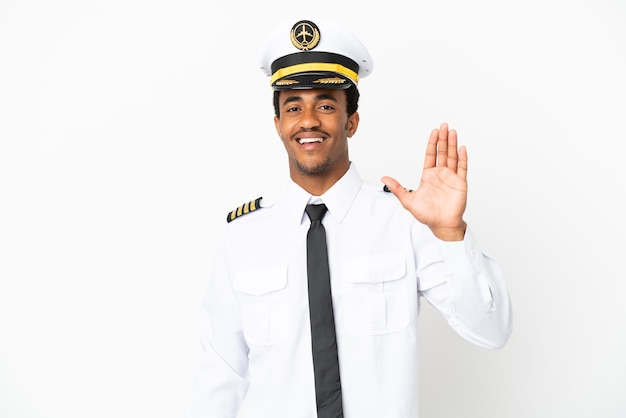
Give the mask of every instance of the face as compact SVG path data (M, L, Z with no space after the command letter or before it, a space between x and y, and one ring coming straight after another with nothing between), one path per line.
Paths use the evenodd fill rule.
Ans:
M348 144L346 140L355 133L359 122L358 112L348 117L346 108L347 104L345 91L332 89L320 89L318 90L287 90L280 93L279 100L280 118L275 118L275 126L288 154L291 178L297 183L301 185L315 181L331 185L345 174L349 166Z

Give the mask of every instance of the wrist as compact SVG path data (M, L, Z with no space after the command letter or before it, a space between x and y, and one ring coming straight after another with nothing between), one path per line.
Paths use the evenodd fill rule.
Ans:
M435 236L439 239L443 241L463 241L467 225L463 220L460 225L456 227L451 227L431 228L431 230Z

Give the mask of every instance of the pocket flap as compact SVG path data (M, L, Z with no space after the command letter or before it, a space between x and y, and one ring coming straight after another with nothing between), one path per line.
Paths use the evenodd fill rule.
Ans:
M233 285L236 291L253 295L261 295L280 290L286 287L287 283L287 265L272 265L251 269L241 270L236 273Z
M344 265L344 276L349 282L360 283L377 283L391 281L400 279L404 277L406 273L406 265L404 257L402 253L394 253L390 254L382 254L363 256L347 260Z

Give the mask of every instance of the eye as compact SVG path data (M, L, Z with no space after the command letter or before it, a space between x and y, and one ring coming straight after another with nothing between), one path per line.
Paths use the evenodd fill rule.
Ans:
M289 106L285 108L285 112L288 113L296 112L300 110L301 109L297 106Z
M323 104L319 106L319 109L325 111L330 111L334 110L334 106L330 104Z

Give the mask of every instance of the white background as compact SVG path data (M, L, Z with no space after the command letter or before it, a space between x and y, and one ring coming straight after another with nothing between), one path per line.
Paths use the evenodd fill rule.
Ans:
M361 129L351 141L351 155L363 176L375 182L383 175L393 175L406 186L417 186L429 131L445 121L458 130L460 142L468 147L470 192L467 219L483 247L501 261L514 306L514 332L508 345L498 352L481 349L456 336L430 307L422 314L421 407L423 418L617 418L626 416L625 191L626 4L620 0L558 1L387 1L371 4L362 1L268 2L107 0L86 1L0 0L0 418L181 417L189 405L193 369L199 354L197 315L212 263L216 233L229 210L283 184L288 164L272 123L271 91L257 64L260 43L275 24L289 18L327 17L340 21L361 38L375 60L373 76L361 80Z

